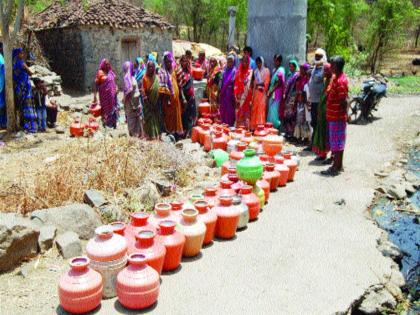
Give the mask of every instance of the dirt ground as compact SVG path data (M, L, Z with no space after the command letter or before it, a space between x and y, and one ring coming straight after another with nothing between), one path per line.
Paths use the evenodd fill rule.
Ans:
M319 167L311 164L312 156L303 156L296 182L274 195L257 222L253 223L232 242L216 242L210 248L203 250L203 256L195 262L185 262L181 272L171 275L163 275L159 303L147 312L159 314L167 313L176 314L195 313L206 309L208 313L254 314L258 313L271 314L314 314L343 312L372 285L377 284L385 273L389 272L390 264L376 249L376 239L381 232L368 217L366 209L372 199L375 180L373 173L400 155L397 151L401 143L406 142L419 132L420 97L402 97L385 99L376 115L378 119L366 126L350 126L348 146L345 158L345 173L338 178L326 179L319 177ZM11 272L0 275L0 314L64 314L58 306L57 285L59 276L69 267L54 248ZM10 179L20 172L25 172L43 166L45 160L69 141L79 141L74 139L64 141L51 132L37 137L32 141L43 140L22 150L12 149L12 153L0 155L0 172ZM103 302L102 307L94 314L136 314L125 311L114 299ZM342 207L333 204L343 197L347 203ZM224 303L235 299L237 303ZM175 301L184 301L181 305Z

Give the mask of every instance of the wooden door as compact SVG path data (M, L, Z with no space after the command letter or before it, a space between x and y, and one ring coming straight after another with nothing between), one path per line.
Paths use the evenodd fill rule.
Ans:
M138 57L140 53L139 48L139 44L138 40L123 40L121 44L122 54L122 62L130 61L132 62L134 61L136 57Z

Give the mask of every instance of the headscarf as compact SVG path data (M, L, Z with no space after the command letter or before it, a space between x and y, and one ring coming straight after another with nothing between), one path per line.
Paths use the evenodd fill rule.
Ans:
M262 72L265 68L265 61L263 57L261 56L256 59L261 59L262 63L261 71L258 67L258 65L254 71L255 81L256 79L257 84L261 84L263 83Z
M17 56L24 50L21 48L14 48L12 52L12 58L14 61L16 57L17 59Z
M135 71L135 73L134 75L137 82L139 82L143 77L146 71L146 66L143 59L141 57L137 57L139 58L136 58L136 62L137 62L139 66L138 67Z
M321 48L319 48L315 51L315 55L321 55L323 56L321 60L318 61L314 60L314 64L320 65L326 63L327 61L327 55L325 50Z
M301 65L300 65L299 69L304 70L306 74L310 69L310 67L311 67L309 63L305 63Z
M243 56L242 60L236 73L235 81L234 90L235 95L239 95L245 92L245 82L246 81L249 74L250 69L250 57L248 56ZM246 67L244 61L248 59L248 67Z
M213 84L216 77L221 71L220 67L219 67L217 59L215 57L211 57L209 61L213 60L217 63L216 64L213 68L210 69L210 62L209 63L209 67L208 82L208 86L214 85Z
M130 61L126 61L123 65L124 79L124 94L126 95L130 93L133 89L133 80L132 82L133 74L133 65Z
M176 70L173 66L174 62L175 63L172 52L166 51L164 54L163 59L164 61L160 70L159 75L160 82L160 86L164 88L168 88L172 96L174 93L173 86L171 76L172 76L172 72L166 67L166 63L165 60L167 59L171 62L172 66L172 71Z
M191 77L191 64L189 61L188 63L186 71L184 70L182 66L182 62L186 59L186 55L183 55L180 60L179 65L176 70L177 80L179 87L184 88L185 85L190 81Z
M105 66L108 60L105 58L103 58L100 63L98 69L96 77L96 83L99 84L104 83L104 78L103 78L105 70ZM106 74L108 81L109 82L114 81L115 77L111 64L109 64L109 70L107 74Z

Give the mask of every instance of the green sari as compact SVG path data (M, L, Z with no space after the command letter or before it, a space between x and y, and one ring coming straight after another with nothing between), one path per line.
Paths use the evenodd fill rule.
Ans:
M144 117L144 130L148 137L153 138L159 138L161 131L161 116L159 100L159 80L157 74L153 78L149 78L146 74L143 78L143 85L145 93L147 97L144 100L144 105L143 109Z

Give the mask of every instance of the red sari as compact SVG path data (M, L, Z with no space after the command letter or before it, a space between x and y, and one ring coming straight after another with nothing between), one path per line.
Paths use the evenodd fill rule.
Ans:
M243 61L237 70L236 74L234 86L234 93L237 100L238 101L236 115L236 126L240 126L243 125L247 128L249 128L251 112L250 104L252 100L252 90L251 86L252 76L253 70L249 67L244 66Z

